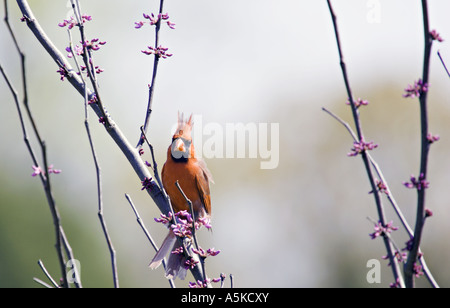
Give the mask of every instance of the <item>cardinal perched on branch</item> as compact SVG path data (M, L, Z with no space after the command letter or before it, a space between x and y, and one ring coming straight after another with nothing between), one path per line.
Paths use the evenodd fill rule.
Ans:
M196 157L191 135L193 123L192 114L186 122L183 118L183 114L178 113L178 125L167 152L167 159L162 170L162 182L165 190L170 198L174 212L187 211L188 214L192 212L186 199L191 200L194 217L192 217L194 222L210 218L211 212L211 200L210 196L209 181L213 182L211 174L204 161ZM183 253L178 253L183 250L172 229L169 229L169 232L162 244L160 249L154 257L149 266L153 269L157 268L168 253L171 252L168 259L166 270L166 277L184 279L187 272L186 259ZM179 186L185 195L185 197L176 185L177 181Z

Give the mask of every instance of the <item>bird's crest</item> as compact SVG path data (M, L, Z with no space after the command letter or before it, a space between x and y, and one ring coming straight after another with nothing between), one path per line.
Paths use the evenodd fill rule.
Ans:
M175 132L174 136L182 137L187 139L191 139L191 133L193 125L192 115L192 113L187 121L184 118L184 114L179 112L178 113L178 119L177 128Z

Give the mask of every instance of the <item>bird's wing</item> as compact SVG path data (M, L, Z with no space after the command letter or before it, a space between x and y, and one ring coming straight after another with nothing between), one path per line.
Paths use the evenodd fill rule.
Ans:
M206 168L206 164L202 161L198 161L199 165L201 169L201 172L198 172L195 177L195 180L201 201L205 208L207 214L211 214L211 199L210 194L209 181L212 181L212 177L210 171Z

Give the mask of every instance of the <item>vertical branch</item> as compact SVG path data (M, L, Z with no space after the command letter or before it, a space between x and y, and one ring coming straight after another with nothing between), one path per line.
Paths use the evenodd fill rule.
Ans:
M363 138L361 126L359 121L359 117L358 110L354 101L350 85L348 78L346 67L341 46L338 28L337 22L337 18L332 7L331 2L328 0L327 1L329 9L332 19L335 35L339 56L340 65L346 89L349 102L351 107L353 118L355 121L356 131L359 141L361 141L365 138Z
M414 287L414 266L418 257L418 253L425 219L425 188L417 187L417 206L416 221L414 231L414 235L411 249L408 255L407 261L405 265L405 279L407 287ZM423 179L425 181L427 178L427 171L429 148L430 144L428 138L428 122L427 99L427 91L421 91L419 98L420 106L421 143L421 149L419 178ZM423 85L428 85L429 74L430 58L432 43L432 38L430 34L429 27L427 0L422 0L423 25L424 33L424 53L422 79Z
M65 272L65 263L62 244L61 241L61 228L59 212L58 213L49 182L48 171L49 170L38 173L42 183L53 220L55 230L56 240L55 249L56 247L60 267L63 280L63 286L66 287L68 286L66 277ZM6 73L0 64L0 70L3 76L6 81L11 92L13 94L16 105L18 112L20 122L22 127L23 137L28 150L35 166L39 166L36 156L33 150L29 141L23 117L19 103L18 98L17 92L11 83ZM39 141L44 159L44 165L47 165L46 160L46 152L45 143L41 140Z
M111 123L105 112L99 91L98 86L92 55L90 50L87 46L87 41L85 35L84 26L80 9L80 4L78 0L71 0L72 6L76 20L77 20L79 30L83 47L83 52L82 56L85 64L87 73L95 92L96 98L96 102L98 105L104 121L105 127L108 128L111 126ZM85 84L85 90L86 88L86 82ZM81 75L81 70L79 74Z
M152 107L154 91L155 83L157 72L160 56L157 54L155 54L154 57L152 76L151 82L149 86L149 91L148 104L145 118L143 127L143 131L139 140L137 147L141 147L144 142L143 135L147 132L150 118L152 111ZM159 32L161 24L161 19L160 17L155 25L155 48L157 48L159 44ZM162 14L163 8L164 0L160 0L159 14Z
M117 269L116 253L109 234L106 223L103 213L103 201L101 171L98 161L92 138L90 131L89 124L87 116L84 122L89 141L90 146L95 166L96 172L97 187L98 203L98 215L105 238L110 252L112 270L114 287L117 288L119 287L119 282L118 278ZM87 94L85 100L86 110L87 108Z
M117 267L116 252L112 243L103 214L103 199L102 188L101 169L98 160L90 130L88 116L88 96L86 82L81 73L81 69L75 56L74 60L83 83L84 83L84 110L85 116L84 123L89 142L90 147L95 167L96 173L97 190L98 202L98 215L100 222L107 244L108 248L110 252L111 263L113 278L114 287L117 288L119 287L119 283L117 271ZM81 14L79 11L79 4L77 0L77 5L73 4L72 3L74 12L79 24L82 24L81 19ZM75 55L72 42L71 33L68 29L70 47L72 54Z
M327 2L332 19L334 30L339 56L340 64L345 85L349 101L352 111L353 118L359 143L364 143L364 138L359 117L359 113L356 105L353 99L352 93L345 64L340 41L337 23L337 19L331 4L330 0L327 0ZM364 164L369 181L373 194L379 218L379 220L384 228L386 225L386 221L384 213L384 209L380 197L379 192L376 185L375 180L367 154L365 150L360 153ZM403 286L403 279L400 272L399 266L395 259L392 244L387 236L383 233L383 239L394 276L395 281L399 281L400 285Z
M154 177L163 193L164 194L168 197L165 191L159 175L159 174L155 157L154 152L153 146L152 145L148 140L143 126L141 126L141 133L142 135L141 140L145 141L149 147L152 159L152 166Z
M62 279L62 285L65 287L69 287L65 273L65 262L63 249L65 248L67 252L71 252L70 246L66 238L61 235L64 234L60 221L60 217L51 189L47 160L46 150L46 146L39 133L30 108L28 102L28 95L26 77L25 55L22 51L18 43L15 35L9 22L9 15L8 11L7 0L4 0L5 15L4 20L9 31L21 60L21 72L24 100L23 98L23 103L27 112L28 117L41 149L43 159L44 169L39 175L43 186L54 224L56 241L55 246L57 252ZM17 92L1 66L0 69L5 80L6 81L15 101L22 129L23 138L33 162L36 167L40 167L38 161L30 143L24 121L20 106ZM81 286L81 282L76 282L77 287ZM69 254L70 259L74 257Z

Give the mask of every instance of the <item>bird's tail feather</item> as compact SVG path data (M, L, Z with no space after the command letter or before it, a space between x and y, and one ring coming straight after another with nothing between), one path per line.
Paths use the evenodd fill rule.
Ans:
M185 263L186 259L183 253L179 254L175 253L171 253L168 258L166 269L166 278L171 279L178 277L182 280L186 277L187 271L185 268ZM177 241L176 241L173 247L172 251L179 248L181 244Z
M151 269L155 269L159 267L162 261L165 257L167 254L173 250L172 248L176 242L177 239L175 234L173 232L169 231L168 235L167 235L162 244L160 248L153 258L149 266Z
M180 247L180 243L178 242L175 234L171 231L169 231L160 248L153 258L149 265L150 269L155 269L159 267L166 255L169 254L169 255L166 267L166 278L171 279L178 277L183 280L186 276L187 272L184 265L186 259L183 253L171 253Z

